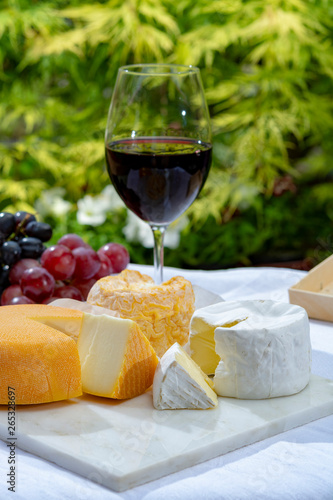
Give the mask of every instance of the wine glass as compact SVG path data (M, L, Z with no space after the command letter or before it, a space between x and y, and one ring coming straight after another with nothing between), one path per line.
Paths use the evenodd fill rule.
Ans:
M210 121L199 69L192 66L165 64L138 64L119 67L115 86L109 110L105 138L106 163L110 178L116 190L128 208L151 227L154 237L154 276L156 284L163 283L163 242L164 234L169 224L180 216L196 199L207 177L210 168L212 151Z

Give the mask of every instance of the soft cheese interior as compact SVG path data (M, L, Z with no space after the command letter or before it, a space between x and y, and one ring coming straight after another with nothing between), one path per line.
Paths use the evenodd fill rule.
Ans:
M299 392L308 384L311 370L311 348L308 316L303 308L285 303L267 300L223 302L195 311L191 321L189 345L191 356L206 374L214 374L214 388L218 395L246 399L259 399L290 395Z
M153 400L155 409L206 409L216 407L218 403L216 394L211 387L212 383L208 377L202 371L178 343L174 343L160 360L155 373L153 387Z
M130 320L121 320L117 318L110 319L104 315L96 317L90 314L85 314L83 320L81 332L78 343L78 348L81 362L82 378L82 382L85 392L106 396L112 392L116 383L126 351L127 343L131 331L132 323ZM116 353L111 357L111 353Z
M134 321L128 319L116 318L106 314L98 315L84 313L77 345L80 358L82 375L82 387L84 392L95 395L119 399L126 399L142 394L152 383L158 359L151 345Z

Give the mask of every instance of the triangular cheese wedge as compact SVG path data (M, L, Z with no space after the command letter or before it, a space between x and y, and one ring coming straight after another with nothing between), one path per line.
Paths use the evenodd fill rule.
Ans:
M140 395L151 386L158 361L156 354L148 340L134 321L105 315L94 315L85 312L77 344L81 363L83 391L94 395L118 399L126 399Z
M155 373L153 385L153 401L155 409L206 409L216 407L218 403L217 397L212 388L212 383L209 378L190 357L178 343L174 343L164 355L160 361Z

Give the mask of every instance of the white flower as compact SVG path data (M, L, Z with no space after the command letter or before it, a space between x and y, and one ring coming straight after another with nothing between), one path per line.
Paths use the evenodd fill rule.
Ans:
M152 231L150 227L147 223L143 221L132 212L128 211L127 222L126 226L123 228L123 232L127 240L131 242L138 242L142 244L146 248L153 248L154 244Z
M104 188L99 196L99 199L104 206L105 206L105 210L112 211L117 211L117 210L126 208L125 204L124 203L118 194L113 186L114 185L109 184Z
M172 223L170 225L167 230L165 234L164 241L165 246L169 248L174 249L178 248L180 241L181 231L188 225L189 221L188 217L184 215Z
M89 225L96 226L100 225L104 223L106 219L106 212L102 204L98 203L98 197L94 197L87 195L77 202L78 208L77 216L77 220L80 224L85 225Z
M57 217L62 217L66 215L69 211L71 209L72 205L71 203L67 201L57 197L58 198L54 198L52 206L52 214Z
M71 203L63 199L65 193L65 189L61 188L53 188L42 192L40 198L36 200L35 205L36 211L42 218L48 215L59 217L64 217L68 213L72 206Z
M123 230L123 232L127 240L133 242L138 242L146 248L154 248L154 243L153 234L149 224L143 221L132 212L128 211L127 223ZM165 233L164 240L164 246L173 249L177 248L179 246L181 230L185 228L188 223L188 217L183 216L169 225Z
M112 185L107 185L100 194L93 197L89 195L84 196L77 204L78 206L77 219L80 224L96 226L103 224L105 221L108 213L117 211L117 210L126 208L116 191Z

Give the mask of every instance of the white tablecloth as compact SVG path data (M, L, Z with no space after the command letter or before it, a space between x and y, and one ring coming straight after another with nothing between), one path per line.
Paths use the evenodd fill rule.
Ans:
M150 500L185 500L200 499L209 500L274 499L321 500L333 500L333 419L332 415L208 461L122 493L116 493L55 465L16 448L16 493L7 490L8 449L5 443L0 442L0 499L13 498L23 500L89 500L95 498L99 500L141 499ZM288 288L300 280L306 273L287 269L267 268L246 268L217 271L188 271L166 268L165 279L181 274L192 282L219 294L226 300L254 298L267 298L288 302ZM311 320L311 339L313 351L313 373L333 380L333 324ZM131 265L131 268L153 275L152 267Z

